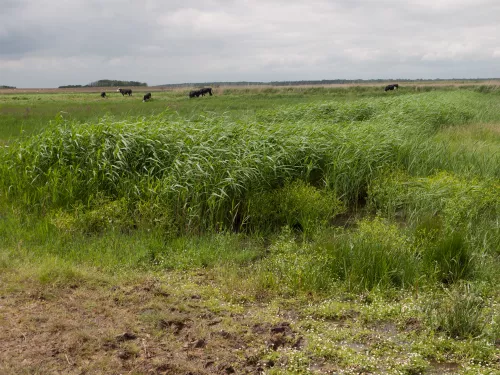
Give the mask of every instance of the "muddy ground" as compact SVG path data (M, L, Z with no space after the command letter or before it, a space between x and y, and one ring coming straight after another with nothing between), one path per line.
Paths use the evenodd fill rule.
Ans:
M28 284L10 291L3 291L0 298L0 321L2 329L0 344L0 373L5 374L188 374L258 374L275 365L261 360L262 353L287 347L300 349L303 345L303 339L295 328L293 320L278 314L266 321L254 314L263 307L256 305L246 307L227 305L210 295L195 293L196 283L205 284L204 276L199 276L193 285L179 289L180 285L150 280L134 285L83 286L73 285L65 288L39 287Z
M41 284L37 281L0 282L0 374L167 374L178 375L227 374L372 374L386 373L429 374L450 374L460 372L462 365L453 361L440 361L430 358L425 365L412 361L411 342L423 327L419 319L405 319L402 324L392 321L365 321L357 307L361 301L348 302L334 314L316 313L324 302L311 300L285 299L250 302L235 295L229 295L215 284L208 274L200 273L188 275L175 273L160 277L150 277L117 284L97 281L58 286Z

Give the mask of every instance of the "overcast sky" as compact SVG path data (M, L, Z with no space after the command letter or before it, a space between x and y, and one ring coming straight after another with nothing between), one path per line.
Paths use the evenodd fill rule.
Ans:
M251 0L0 0L0 84L21 87L54 87L70 84L84 84L101 79L135 80L154 85L169 83L226 81L251 81L400 78L481 78L500 77L500 0Z

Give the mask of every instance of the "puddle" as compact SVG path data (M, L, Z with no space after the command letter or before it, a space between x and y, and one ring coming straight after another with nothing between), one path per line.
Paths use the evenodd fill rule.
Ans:
M460 371L460 365L456 363L452 362L443 362L431 361L430 364L431 367L430 372L432 374L449 374L456 373L459 369Z

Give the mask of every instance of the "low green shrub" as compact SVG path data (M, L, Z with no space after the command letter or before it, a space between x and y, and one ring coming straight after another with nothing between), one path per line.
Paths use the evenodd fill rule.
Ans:
M305 290L328 291L335 287L339 281L353 291L370 290L375 288L408 287L412 286L418 276L419 262L410 240L396 227L379 218L371 220L361 220L358 229L351 231L337 230L318 233L313 242L297 242L289 228L284 231L279 238L270 248L270 254L258 267L257 273L266 287L289 291Z
M495 180L481 179L469 179L445 172L438 173L428 177L422 178L412 177L401 171L382 174L371 182L368 191L369 208L373 211L379 212L389 218L405 219L412 227L418 227L421 222L432 220L440 223L444 236L453 236L455 232L464 234L463 242L468 245L491 253L498 252L498 241L499 234L498 217L500 213L500 186Z
M76 206L72 211L60 210L54 214L52 222L58 229L64 232L71 233L77 232L90 235L102 233L106 231L128 231L136 226L134 218L130 214L127 201L123 199L113 201L109 201L104 198L100 198L90 210L81 205Z
M259 238L250 238L240 234L220 233L196 237L190 236L182 236L160 241L150 242L148 251L142 257L139 261L139 265L148 269L152 268L183 270L219 266L223 267L232 264L242 266L261 257L264 251L263 245Z
M273 231L284 226L301 231L305 234L310 234L319 229L326 226L335 216L345 211L345 209L342 202L336 197L333 191L315 188L301 180L297 180L286 184L283 188L272 191L268 193L256 194L249 199L248 210L248 225L253 231L268 232L270 228Z
M442 283L449 284L462 280L472 279L475 271L475 262L474 255L465 239L463 234L458 232L454 232L449 234L445 234L435 242L428 242L423 250L422 256L425 269L428 275Z

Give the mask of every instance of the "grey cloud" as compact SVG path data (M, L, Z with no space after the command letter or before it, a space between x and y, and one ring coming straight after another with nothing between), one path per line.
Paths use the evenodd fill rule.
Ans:
M20 56L27 52L32 52L36 51L38 44L36 38L35 38L28 34L19 32L18 30L13 32L5 33L4 35L0 34L0 56Z
M71 83L85 83L101 78L144 80L151 84L176 82L223 80L285 80L344 78L390 78L395 76L413 78L448 78L452 75L467 77L499 76L500 48L498 41L500 26L497 21L500 5L497 0L411 0L404 2L397 0L314 0L310 1L288 0L174 0L166 2L158 0L106 0L74 0L70 2L22 0L17 1L3 0L0 16L0 84L53 86Z

